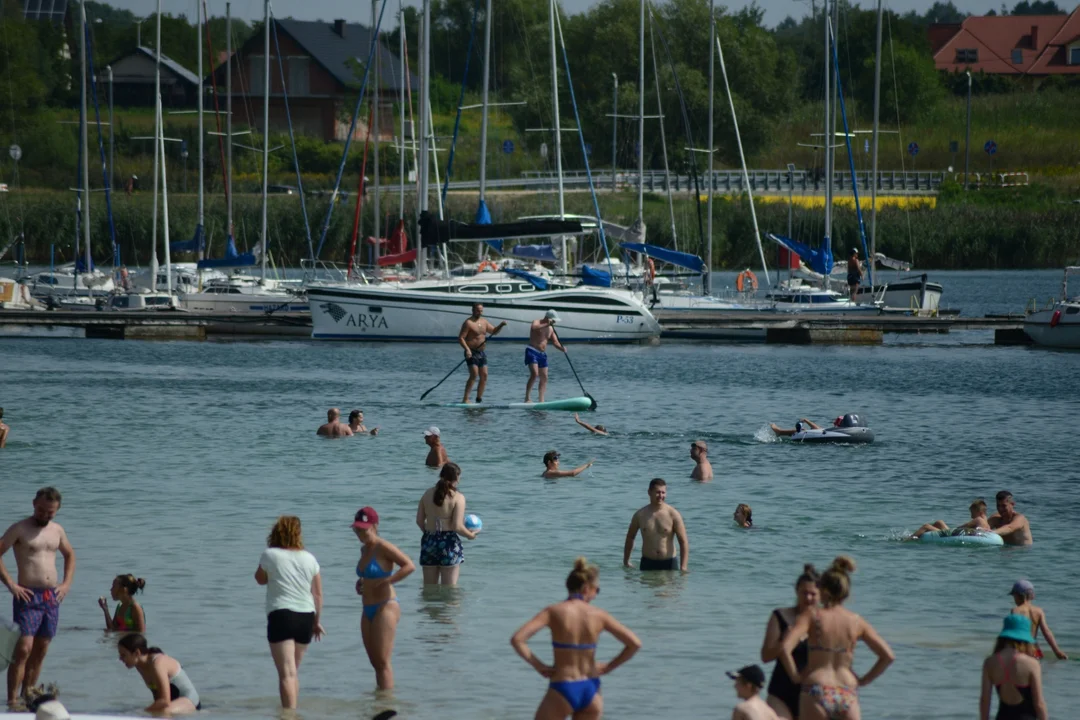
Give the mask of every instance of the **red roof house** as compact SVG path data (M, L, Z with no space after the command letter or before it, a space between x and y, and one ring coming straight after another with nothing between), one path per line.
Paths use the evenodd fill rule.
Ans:
M935 24L930 26L928 32L935 64L938 70L983 72L990 74L1025 76L1043 76L1059 74L1080 74L1080 6L1068 15L1010 16L996 16L968 17L960 24Z

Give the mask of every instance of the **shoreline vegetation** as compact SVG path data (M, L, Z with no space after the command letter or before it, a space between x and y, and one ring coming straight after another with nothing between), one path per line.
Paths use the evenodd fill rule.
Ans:
M968 192L947 182L931 207L920 198L901 196L904 206L886 205L878 211L877 249L887 256L912 263L914 269L1058 269L1080 257L1080 231L1076 230L1077 205L1046 188L1009 188ZM75 212L74 192L26 191L0 194L0 239L25 234L25 262L47 266L52 243L57 264L74 260ZM717 196L714 202L714 270L761 267L746 196ZM666 195L646 192L644 212L648 242L704 255L699 237L697 208L691 195L684 192L674 197L675 239ZM129 197L122 192L113 196L113 215L123 264L130 268L148 266L153 198L145 189ZM309 251L298 196L276 195L268 199L269 248L275 264L296 267ZM504 193L490 193L488 201L495 223L522 216L558 213L555 193ZM337 203L320 260L344 263L351 239L356 197L354 193ZM257 194L234 195L234 223L237 246L242 252L258 243L261 201ZM170 240L188 240L194 235L197 196L169 193ZM95 193L90 215L93 253L96 263L109 266L112 254L104 196ZM811 202L791 207L793 236L818 247L823 235L822 209ZM627 225L636 217L636 192L629 189L614 193L604 189L597 193L603 219ZM859 243L857 218L851 203L834 208L833 254L840 258ZM787 234L789 208L786 196L754 201L762 233ZM225 215L224 198L207 195L205 215L209 257L223 255ZM476 193L450 193L446 203L447 217L468 222L476 211ZM384 237L397 221L400 200L395 186L383 186L381 227ZM306 201L313 245L317 246L329 199L309 196ZM567 214L593 214L592 201L587 191L566 194ZM364 200L362 238L372 234L372 192ZM407 194L405 216L412 247L415 196ZM764 239L767 262L776 268L776 244ZM194 255L173 255L173 261L194 261ZM472 261L474 253L461 247L456 252ZM10 265L18 249L13 246L3 264ZM160 227L158 261L164 260ZM367 262L368 244L363 244L361 263Z

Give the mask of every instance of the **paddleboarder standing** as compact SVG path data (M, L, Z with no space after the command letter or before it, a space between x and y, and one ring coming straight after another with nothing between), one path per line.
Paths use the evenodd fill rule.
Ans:
M494 327L483 315L484 308L481 303L475 303L472 307L472 315L463 322L458 339L459 344L463 347L469 373L464 392L463 403L469 403L469 396L474 383L478 380L476 398L476 403L481 403L488 376L487 360L485 350L487 337L496 335L507 325L506 320Z
M554 309L549 309L546 313L544 318L533 321L530 326L530 339L525 351L525 363L528 367L530 373L526 388L525 402L529 403L533 385L539 377L538 396L538 402L544 402L544 398L548 379L548 360L546 352L546 348L549 341L559 350L565 353L566 351L555 334L554 325L561 320Z

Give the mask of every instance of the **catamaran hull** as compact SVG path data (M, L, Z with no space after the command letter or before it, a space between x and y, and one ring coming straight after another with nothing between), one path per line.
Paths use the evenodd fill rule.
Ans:
M484 316L495 325L505 321L508 325L492 341L528 342L531 321L543 318L547 310L555 309L561 318L556 330L560 339L569 342L631 343L644 341L660 335L660 325L645 305L629 292L586 287L563 290L541 291L501 296L450 293L378 287L320 286L307 289L313 327L312 338L338 340L457 341L462 323L471 313L471 306L478 301L485 306Z

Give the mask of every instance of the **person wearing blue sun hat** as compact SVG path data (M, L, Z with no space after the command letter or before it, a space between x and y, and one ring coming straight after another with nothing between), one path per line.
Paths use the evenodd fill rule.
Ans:
M990 720L991 687L996 688L999 700L996 720L1048 720L1049 716L1042 690L1041 665L1033 656L1033 643L1031 621L1027 616L1011 614L1004 617L1002 630L998 635L993 654L984 661L982 675L982 686L979 707L979 720Z

